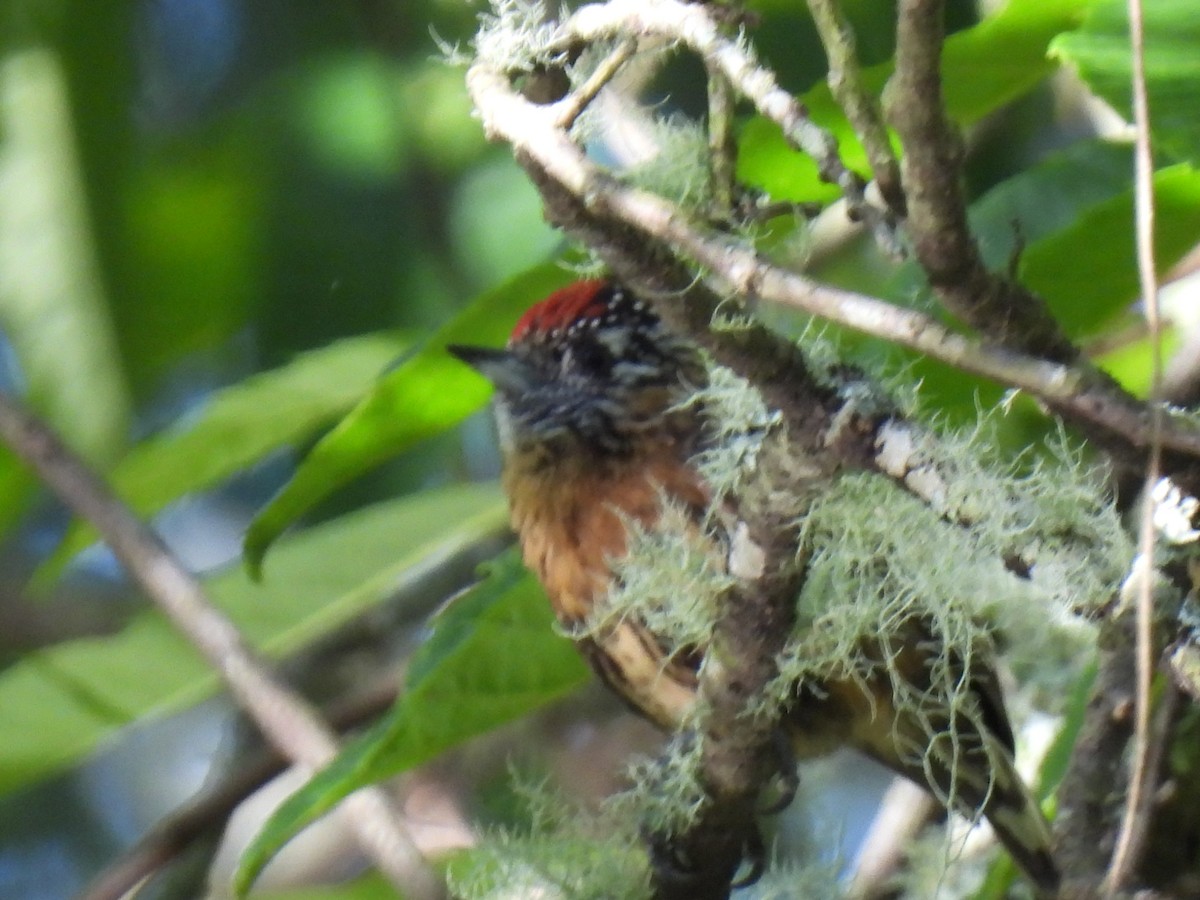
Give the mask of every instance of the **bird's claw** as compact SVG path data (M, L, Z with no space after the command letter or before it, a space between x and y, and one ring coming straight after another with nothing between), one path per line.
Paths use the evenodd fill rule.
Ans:
M772 738L772 744L777 756L776 782L779 788L779 794L763 804L759 811L763 815L774 815L780 813L792 803L799 788L799 778L796 759L790 742L783 729L775 729Z
M650 861L657 884L690 885L703 875L700 868L671 841L662 834L647 833L643 836L649 850ZM753 828L742 845L743 861L738 871L745 872L730 883L731 889L739 889L755 884L764 874L766 867L766 849L761 833L757 828Z
M694 879L698 873L698 868L692 860L682 853L676 844L663 834L652 832L643 832L643 839L648 849L651 867L654 871L656 883L685 884Z
M746 874L735 879L731 884L731 888L736 890L753 885L762 877L766 869L766 849L761 833L758 828L753 828L747 838L743 848L743 868L747 869Z

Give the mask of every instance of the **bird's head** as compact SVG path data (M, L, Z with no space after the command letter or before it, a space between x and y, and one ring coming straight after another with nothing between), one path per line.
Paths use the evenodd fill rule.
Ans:
M497 388L496 410L505 452L532 446L559 447L610 455L630 453L639 437L651 434L683 400L705 382L705 368L696 346L667 329L648 303L613 281L599 279L574 282L531 307L517 323L505 349L451 345L447 350L485 375Z

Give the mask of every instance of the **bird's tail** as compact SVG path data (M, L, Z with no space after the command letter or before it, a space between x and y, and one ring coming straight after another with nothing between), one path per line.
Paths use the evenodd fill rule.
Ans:
M973 814L981 810L992 826L998 838L1018 865L1041 890L1052 894L1057 892L1060 882L1060 874L1051 852L1052 838L1049 826L1036 800L1017 772L1011 756L1005 747L991 747L991 790L977 799L964 790L963 800Z
M1036 800L1017 771L1010 750L984 729L982 739L960 743L951 757L929 753L915 771L902 771L909 777L932 788L943 799L949 799L959 811L972 818L982 814L990 823L997 837L1018 865L1039 890L1051 896L1058 891L1060 874L1051 852L1052 838L1049 826Z

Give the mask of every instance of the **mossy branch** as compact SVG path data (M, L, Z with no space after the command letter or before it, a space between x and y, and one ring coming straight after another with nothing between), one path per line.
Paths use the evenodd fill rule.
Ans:
M880 211L865 200L861 180L845 167L829 135L812 125L801 105L780 89L772 73L758 63L744 40L727 37L704 5L664 0L612 0L583 7L549 32L538 31L544 54L617 39L670 41L688 48L761 113L779 124L793 145L812 156L825 178L841 187L854 213L885 232L893 228L892 212L903 207L916 256L940 300L983 339L951 331L932 318L875 298L823 285L762 258L751 244L708 228L698 209L626 183L594 162L562 126L563 109L581 109L589 99L578 93L539 107L512 89L512 62L481 54L468 71L468 87L489 137L507 141L542 194L549 219L585 243L621 278L651 297L669 324L691 335L719 361L752 383L782 416L788 455L796 459L882 471L937 508L937 490L949 484L936 466L879 455L885 415L846 415L846 399L815 377L796 350L757 325L724 333L711 328L717 307L750 313L762 301L791 305L818 317L912 349L967 372L1028 392L1108 454L1122 480L1140 479L1152 444L1152 424L1160 425L1164 472L1192 494L1200 493L1200 423L1179 414L1158 416L1155 407L1132 397L1083 360L1039 297L985 267L967 223L961 181L962 145L942 101L939 66L943 35L941 0L901 0L896 75L888 87L885 108L905 147L900 196ZM738 605L744 618L720 617L714 647L729 663L703 691L717 713L706 727L718 755L705 760L706 787L722 800L695 824L690 850L709 853L715 867L726 873L752 829L754 787L743 778L770 770L770 716L729 742L729 723L740 720L745 699L770 680L775 641L763 629L789 620L783 597L803 579L797 568L784 566L789 582L742 594L734 586L726 603ZM751 534L771 567L799 540L794 527L748 510ZM1128 735L1101 736L1099 766L1116 759ZM828 29L827 45L848 49L844 35ZM973 517L951 509L941 513L968 527ZM1077 865L1097 871L1083 849ZM877 173L889 167L879 144ZM1068 779L1068 793L1083 783Z

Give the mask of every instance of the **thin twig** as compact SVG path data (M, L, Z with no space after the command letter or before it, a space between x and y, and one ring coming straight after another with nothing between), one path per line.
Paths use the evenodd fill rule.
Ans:
M808 0L808 5L826 53L829 67L827 81L834 98L842 108L865 150L881 196L898 216L905 216L906 203L901 184L899 164L892 149L879 100L872 95L865 85L857 57L855 36L852 27L843 15L838 0Z
M712 191L717 206L715 218L728 217L732 211L736 194L735 187L736 144L733 131L735 101L727 76L714 66L708 65L707 71L709 156Z
M1132 770L1118 842L1103 886L1109 897L1126 884L1138 864L1146 835L1150 796L1157 768L1153 764L1151 725L1151 684L1155 667L1152 630L1153 622L1154 551L1157 537L1151 491L1158 482L1161 470L1163 419L1161 406L1152 407L1150 426L1150 445L1140 529L1139 554L1145 562L1137 595L1136 618L1136 704ZM1144 27L1142 0L1128 0L1132 57L1132 89L1135 126L1135 185L1136 239L1139 276L1151 346L1151 396L1161 396L1162 370L1161 326L1154 256L1153 156L1151 148L1149 110L1145 78Z
M582 85L560 101L555 106L558 127L568 130L599 93L616 75L622 66L632 58L637 50L637 41L630 37L619 42L610 54L604 58Z
M243 641L235 626L215 608L196 579L181 565L156 534L140 521L72 451L46 426L4 394L0 393L0 436L77 515L93 524L132 577L219 673L239 706L250 715L274 747L294 761L315 768L330 762L337 752L337 740L306 702L275 681ZM413 897L434 898L442 896L444 888L414 846L390 798L381 789L371 789L346 801L364 850L387 877Z

